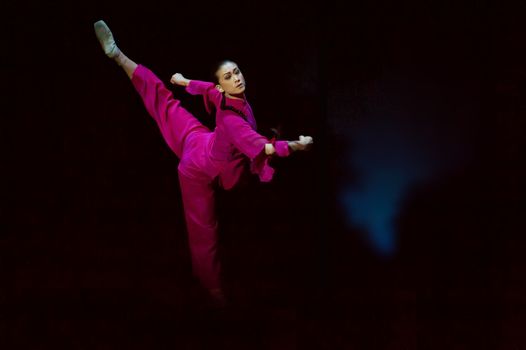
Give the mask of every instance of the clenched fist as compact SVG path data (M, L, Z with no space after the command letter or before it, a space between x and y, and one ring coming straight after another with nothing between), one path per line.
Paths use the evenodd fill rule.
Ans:
M294 151L300 151L309 150L313 142L313 138L309 136L305 136L301 135L298 141L295 141L289 142L289 147Z
M170 82L175 85L183 86L187 86L190 81L191 80L186 79L181 73L176 73L171 77Z

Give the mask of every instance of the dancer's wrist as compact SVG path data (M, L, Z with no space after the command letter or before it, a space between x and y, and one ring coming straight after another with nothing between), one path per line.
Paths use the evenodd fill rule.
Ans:
M184 78L185 79L181 79L175 82L176 84L180 86L187 87L190 83L191 80Z
M265 144L265 153L266 155L270 155L274 154L276 150L275 151L275 147L270 143L266 143L268 144Z
M297 151L298 149L298 142L294 141L289 141L288 144L289 149L292 151Z

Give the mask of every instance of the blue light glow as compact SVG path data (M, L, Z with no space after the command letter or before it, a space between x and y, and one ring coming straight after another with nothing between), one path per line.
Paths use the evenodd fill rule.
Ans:
M339 130L348 144L344 165L353 175L354 182L343 183L340 193L340 202L343 206L348 226L366 233L365 240L377 255L387 258L394 255L397 249L397 242L394 224L399 214L400 206L408 191L415 185L424 183L443 174L462 158L463 149L457 126L449 130L447 124L453 114L437 100L428 100L422 103L424 98L433 95L433 89L440 90L436 87L428 87L428 91L407 91L407 82L397 79L382 82L382 86L376 85L376 89L373 93L374 98L369 101L366 115L360 116L349 125ZM341 101L334 101L340 110L345 110L342 106L349 105L353 101L346 100L345 93L340 93ZM333 122L341 124L346 116L335 113ZM412 99L419 102L412 103Z

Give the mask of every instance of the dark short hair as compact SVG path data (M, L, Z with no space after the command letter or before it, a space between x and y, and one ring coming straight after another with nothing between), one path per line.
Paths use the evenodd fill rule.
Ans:
M225 64L230 62L236 64L237 66L237 63L232 60L228 59L224 59L222 60L217 62L212 68L211 75L210 73L213 82L217 84L219 83L219 80L216 73L217 73L220 68Z

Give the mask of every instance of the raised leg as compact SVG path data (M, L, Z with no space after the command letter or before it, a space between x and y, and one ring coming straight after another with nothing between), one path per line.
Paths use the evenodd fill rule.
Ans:
M101 20L94 23L94 27L96 35L106 55L117 62L124 70L141 96L148 112L156 121L166 142L176 155L181 157L183 151L185 140L190 133L197 130L206 132L210 131L205 127L185 109L181 106L179 101L174 99L172 94L155 74L145 67L136 63L130 59L119 49L109 28L104 21Z
M181 158L186 140L189 134L193 132L207 132L211 131L207 128L181 105L179 100L174 99L171 91L167 89L161 80L152 72L142 65L138 65L133 74L132 78L132 82L137 91L141 96L144 104L148 112L156 121L166 142L178 157Z

